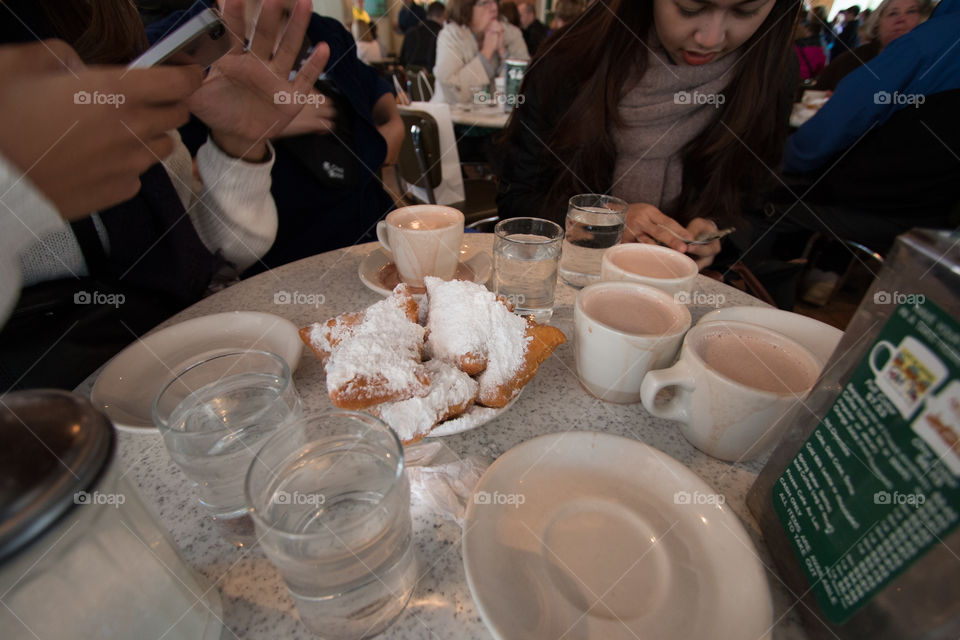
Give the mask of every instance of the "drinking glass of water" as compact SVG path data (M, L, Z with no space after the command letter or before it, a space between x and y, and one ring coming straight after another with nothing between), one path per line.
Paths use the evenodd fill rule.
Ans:
M625 201L612 196L597 194L584 194L572 197L569 201L559 274L564 281L574 287L582 287L600 280L602 257L605 250L619 243L623 233L628 205Z
M553 222L539 218L522 217L503 220L496 224L494 243L495 293L514 305L515 312L521 315L532 315L537 322L546 323L552 316L558 268L564 232L560 226Z
M295 602L302 622L310 631L324 638L345 640L372 637L387 628L403 611L414 589L417 573L410 510L410 486L406 475L402 445L395 433L379 419L361 412L337 411L310 415L269 439L253 460L246 479L246 494L263 550L281 574Z
M289 367L283 358L271 352L248 350L232 352L215 352L184 368L163 389L155 399L152 410L153 418L174 461L195 484L200 501L225 539L239 547L250 546L257 540L244 492L244 481L247 470L258 449L269 436L289 425L300 413L300 399L293 384Z

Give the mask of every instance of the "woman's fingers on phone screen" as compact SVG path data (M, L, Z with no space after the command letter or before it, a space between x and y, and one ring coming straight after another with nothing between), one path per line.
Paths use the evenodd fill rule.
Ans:
M673 231L685 238L692 239L688 231L673 219L651 205L643 203L630 204L627 214L625 229L640 242L643 235L681 252L686 252L687 248L686 243L671 232Z

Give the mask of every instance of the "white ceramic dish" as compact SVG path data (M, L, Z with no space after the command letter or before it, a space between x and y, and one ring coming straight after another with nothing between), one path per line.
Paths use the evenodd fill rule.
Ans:
M811 318L794 313L777 309L757 307L735 306L715 310L704 315L697 324L719 321L740 321L758 325L785 335L808 349L825 365L845 333L841 330Z
M105 412L118 429L138 432L155 429L151 415L152 403L157 392L173 377L174 373L203 353L233 349L260 349L276 353L285 359L292 372L296 370L303 347L296 326L286 319L268 313L238 311L210 315L188 320L156 332L134 342L114 357L105 367L95 382L91 395L92 403Z
M772 603L766 577L755 548L739 520L705 482L673 458L640 442L603 433L571 432L541 436L518 445L500 457L483 475L467 508L462 545L467 582L484 622L496 638L610 640L710 638L714 640L770 639Z
M359 276L364 285L370 289L384 296L390 295L394 285L400 281L396 271L396 267L390 257L381 247L378 247L362 259L358 271ZM461 258L455 278L471 280L479 284L486 284L493 272L493 262L491 256L480 248L469 238L470 234L466 234L460 249ZM414 292L420 294L424 293L422 289Z

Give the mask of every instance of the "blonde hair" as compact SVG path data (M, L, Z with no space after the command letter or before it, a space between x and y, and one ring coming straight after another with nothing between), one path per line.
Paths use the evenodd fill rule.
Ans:
M865 25L865 32L871 40L876 40L879 35L879 27L880 21L894 0L883 0L870 14ZM918 5L921 18L921 22L925 21L931 14L933 6L932 0L916 0Z

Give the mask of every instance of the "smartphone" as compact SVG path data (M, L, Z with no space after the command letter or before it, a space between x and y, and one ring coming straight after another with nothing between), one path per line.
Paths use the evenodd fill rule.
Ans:
M234 40L217 11L211 8L197 15L156 43L140 56L128 65L128 69L149 68L159 64L178 65L198 65L205 69L229 52L234 44Z

